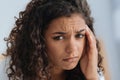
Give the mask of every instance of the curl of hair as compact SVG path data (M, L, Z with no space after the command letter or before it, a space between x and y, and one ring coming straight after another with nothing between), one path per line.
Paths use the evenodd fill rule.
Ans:
M19 18L17 18L15 25L15 26L12 30L7 40L7 55L9 55L11 56L10 65L8 69L8 74L9 80L50 80L50 74L49 69L51 68L47 65L49 64L48 58L46 52L45 44L44 33L47 28L47 25L54 19L63 16L69 17L71 14L76 13L82 15L86 22L86 23L92 31L94 34L93 25L93 19L90 15L90 10L86 0L31 0L33 1L29 2L25 10L20 12L19 14ZM67 80L78 80L80 79L85 80L85 78L78 66L78 64L75 69L68 71L65 72L69 75L68 76L72 75L72 76L67 78ZM102 58L101 56L99 52L98 56L98 66L100 69L104 69L103 68L101 64L102 62ZM97 43L98 53L99 51L100 53L100 49L98 40L97 39Z

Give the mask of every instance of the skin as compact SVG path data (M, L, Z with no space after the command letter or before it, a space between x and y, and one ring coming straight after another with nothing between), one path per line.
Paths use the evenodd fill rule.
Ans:
M69 17L61 17L54 20L48 25L48 28L45 33L46 44L47 52L50 61L51 63L49 64L53 66L53 68L51 70L52 76L55 76L51 78L53 79L51 80L64 80L65 76L64 75L64 70L69 70L74 69L80 60L80 66L84 74L88 80L97 80L97 53L96 42L95 38L93 34L90 30L86 25L85 21L84 20L81 16L82 15L77 14L73 14ZM89 50L85 45L86 41L86 37L87 38L89 45ZM83 56L81 55L86 54Z

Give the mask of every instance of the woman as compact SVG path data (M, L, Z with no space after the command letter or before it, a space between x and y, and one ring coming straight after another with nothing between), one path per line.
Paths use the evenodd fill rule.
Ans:
M103 67L101 66L102 60L100 53L99 45L97 39L96 39L93 27L93 19L90 15L90 10L86 0L32 0L27 6L25 10L20 12L19 18L17 18L15 27L12 30L7 41L8 48L7 49L7 55L11 56L10 65L8 69L8 74L9 80L97 80L100 78L99 77L98 73L103 70Z

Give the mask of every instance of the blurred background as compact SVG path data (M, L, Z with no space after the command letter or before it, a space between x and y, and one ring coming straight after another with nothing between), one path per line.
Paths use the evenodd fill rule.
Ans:
M120 0L88 0L88 2L92 11L92 15L94 18L94 25L96 33L98 37L102 42L104 46L105 53L108 66L107 68L108 68L110 76L110 80L119 80L120 76L120 25ZM4 40L5 37L7 37L11 30L14 24L15 20L14 16L18 17L19 11L24 10L26 5L30 0L1 0L0 3L0 54L4 53L6 49L6 44ZM4 79L3 79L1 80L6 80ZM2 73L1 74L2 76Z

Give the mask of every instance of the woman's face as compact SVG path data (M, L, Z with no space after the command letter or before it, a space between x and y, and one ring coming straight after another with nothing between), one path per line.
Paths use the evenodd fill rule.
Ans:
M86 25L84 20L81 16L77 14L74 14L69 17L61 17L54 20L48 25L48 28L45 33L46 44L47 52L49 59L51 63L55 67L59 69L65 70L69 70L75 68L79 61L83 52L84 47L85 43L85 27Z

